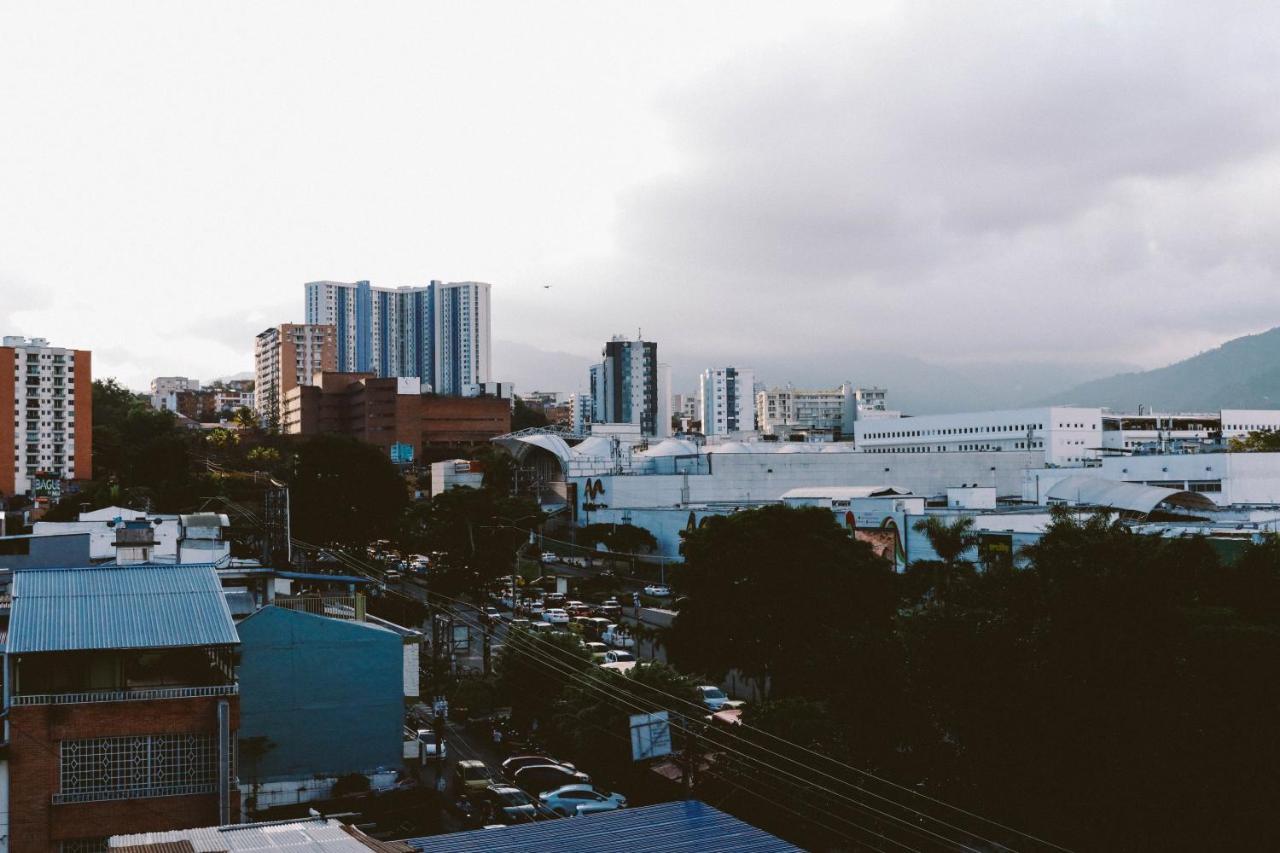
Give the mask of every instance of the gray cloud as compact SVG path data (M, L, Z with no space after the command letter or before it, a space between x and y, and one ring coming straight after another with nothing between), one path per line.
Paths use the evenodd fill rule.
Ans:
M722 344L755 351L800 346L815 354L836 345L892 347L936 358L1021 356L1163 360L1191 353L1207 334L1225 337L1280 324L1276 229L1280 224L1280 59L1271 44L1280 19L1273 7L1123 7L1093 14L1041 4L951 4L929 7L883 27L829 31L743 57L661 103L682 158L678 170L633 189L618 219L621 250L636 264L660 260L675 272L666 279L635 275L678 300L703 321L699 336L728 328Z

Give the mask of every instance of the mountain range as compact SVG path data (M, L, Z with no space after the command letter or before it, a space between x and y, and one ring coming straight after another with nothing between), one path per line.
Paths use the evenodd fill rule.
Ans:
M1107 407L1118 410L1135 410L1140 403L1165 411L1213 411L1223 408L1280 408L1280 331L1279 327L1261 333L1233 339L1214 349L1159 369L1140 371L1124 364L1079 362L989 362L950 366L938 365L910 355L850 350L813 355L806 353L757 359L751 364L759 381L770 387L791 382L798 387L833 387L845 381L888 387L891 407L915 415L1058 404ZM494 379L513 382L518 393L536 390L574 391L585 387L588 367L599 355L547 351L524 343L494 340ZM663 361L672 365L672 392L694 393L697 376L705 366L733 363L721 354L659 345Z
M1081 405L1109 407L1118 410L1135 410L1139 403L1146 404L1158 411L1213 411L1223 408L1280 408L1280 326L1265 332L1233 339L1216 348L1159 369L1125 373L1081 383L1053 395L1039 398L1038 403L1076 403Z

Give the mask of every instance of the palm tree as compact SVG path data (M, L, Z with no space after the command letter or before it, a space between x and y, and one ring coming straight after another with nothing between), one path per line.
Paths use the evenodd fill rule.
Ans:
M973 531L975 520L973 516L961 516L949 523L943 517L934 515L919 519L913 526L914 530L925 535L934 551L940 559L943 576L940 583L935 582L935 597L944 604L948 596L953 577L964 567L972 566L968 560L963 559L963 554L977 544L977 536Z

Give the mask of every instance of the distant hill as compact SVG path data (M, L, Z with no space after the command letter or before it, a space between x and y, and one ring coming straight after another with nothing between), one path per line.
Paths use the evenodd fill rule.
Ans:
M1163 368L1140 372L1125 373L1076 385L1061 393L1039 400L1040 404L1071 404L1108 407L1119 410L1135 410L1139 403L1150 405L1156 410L1175 411L1212 411L1224 408L1280 408L1280 326L1266 332L1230 340L1219 347Z

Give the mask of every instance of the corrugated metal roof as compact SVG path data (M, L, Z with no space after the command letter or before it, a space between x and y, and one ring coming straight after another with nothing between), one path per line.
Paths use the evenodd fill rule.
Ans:
M138 848L150 850L155 845L188 842L197 853L223 853L227 851L275 851L286 848L294 853L370 853L370 848L347 832L339 821L329 818L308 819L145 833L114 836L108 841L109 849Z
M213 563L207 564L107 566L84 568L22 569L15 571L7 651L12 654L80 650L179 647L237 644L239 639Z
M711 850L771 853L801 849L699 801L681 801L582 817L405 840L420 853L512 853L528 851L553 850L563 853L591 853L602 850L624 850L630 853L680 853L686 851L701 853Z

